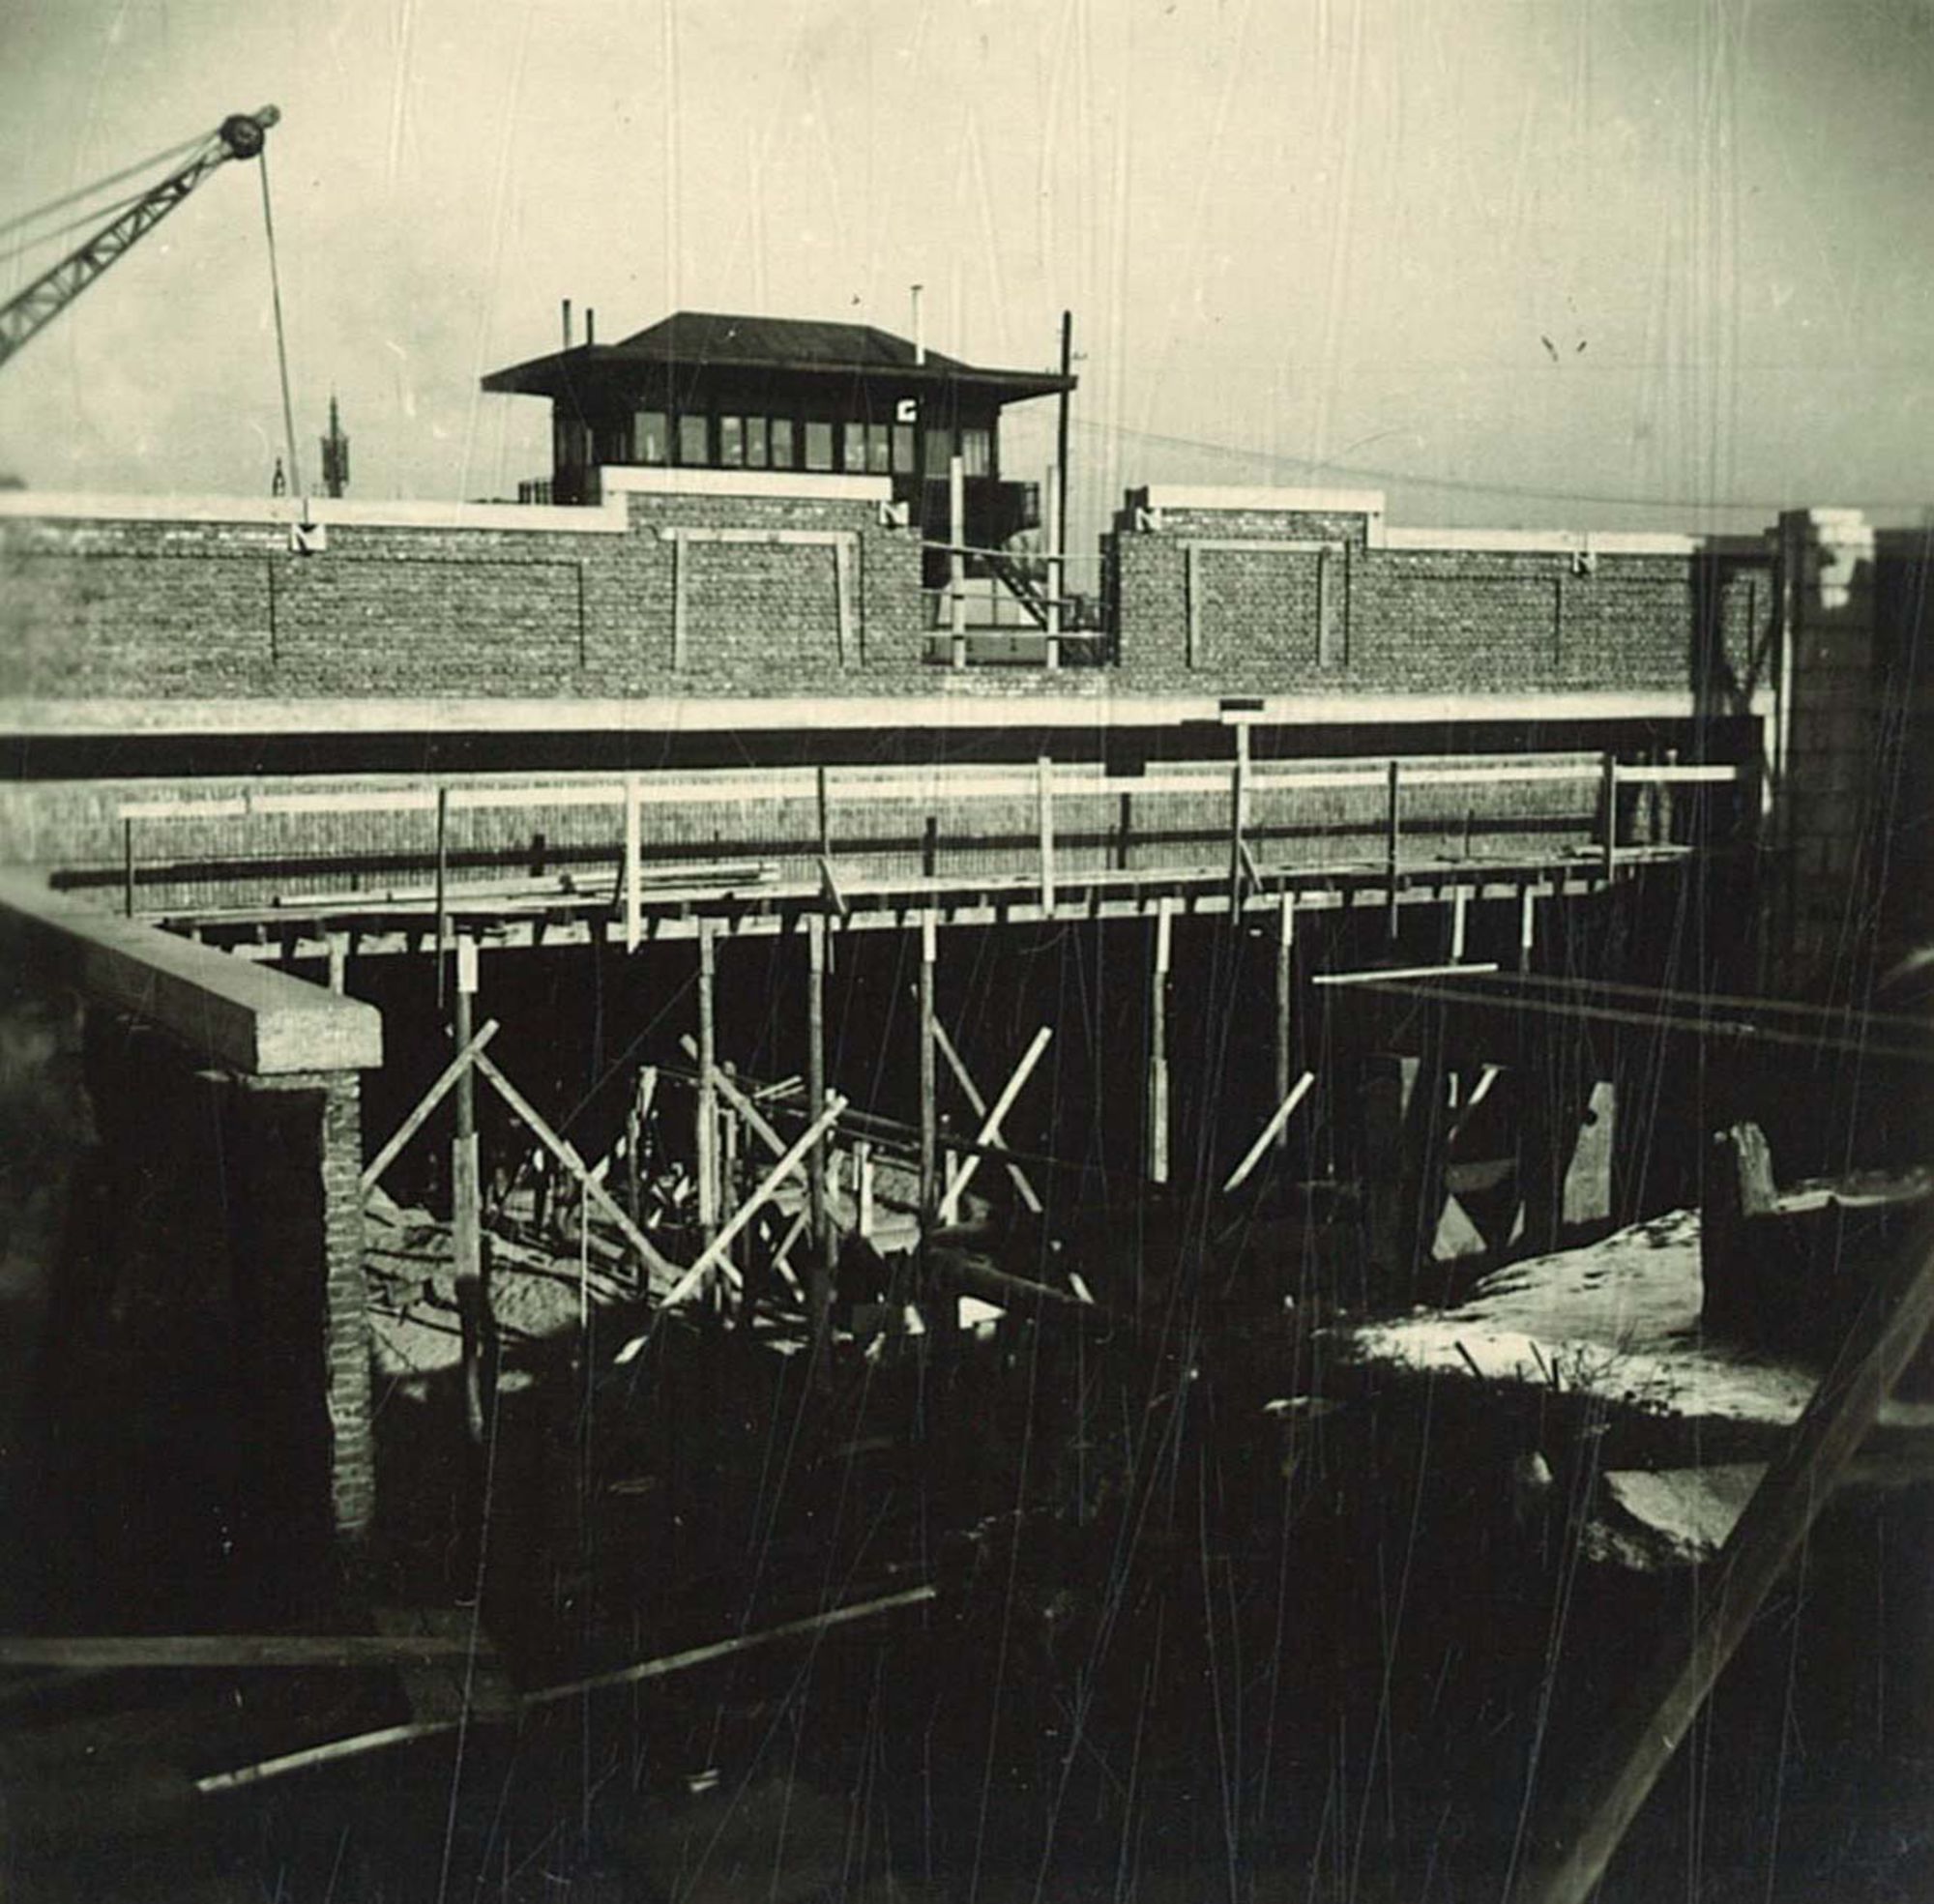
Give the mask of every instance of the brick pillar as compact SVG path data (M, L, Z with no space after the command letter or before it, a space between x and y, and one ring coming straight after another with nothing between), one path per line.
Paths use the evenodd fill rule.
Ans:
M231 1201L236 1230L234 1268L238 1307L246 1321L241 1340L256 1416L259 1499L282 1536L300 1548L353 1553L369 1528L374 1509L369 1364L361 1195L360 1082L355 1072L318 1072L245 1080L235 1094L229 1142L236 1186Z
M1786 512L1778 525L1780 659L1777 705L1769 750L1769 877L1761 907L1762 983L1780 991L1827 987L1843 993L1862 976L1858 966L1870 954L1867 901L1873 873L1871 820L1877 789L1871 783L1879 741L1873 529L1857 510Z

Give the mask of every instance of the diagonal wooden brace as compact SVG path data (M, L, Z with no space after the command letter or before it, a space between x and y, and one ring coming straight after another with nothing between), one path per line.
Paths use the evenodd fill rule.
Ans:
M1233 1192L1248 1178L1315 1081L1315 1073L1305 1070L1270 1117L1253 1144L1222 1186L1224 1195Z
M488 1020L463 1048L459 1050L416 1106L359 1177L359 1190L366 1196L463 1073L474 1064L479 1063L484 1048L499 1030L498 1020Z
M584 1190L638 1252L650 1269L675 1278L679 1273L676 1265L661 1254L606 1189L599 1176L589 1168L574 1148L552 1128L485 1054L477 1053L475 1066L510 1106L582 1186Z
M974 1142L980 1146L999 1143L1002 1123L1052 1038L1052 1029L1043 1025L1015 1067L999 1098L990 1110L980 1095L951 1040L936 1024L936 1040L982 1121ZM959 1202L982 1159L978 1150L965 1158L959 1170L949 1180L939 1212L943 1224L956 1221ZM1018 1192L1034 1214L1040 1214L1041 1204L1017 1165L1009 1165Z
M695 1261L681 1274L659 1302L659 1314L689 1298L711 1270L721 1265L731 1244L791 1173L800 1160L833 1126L846 1107L846 1100L836 1093L829 1095L825 1112L806 1129L783 1157L777 1162L756 1190L736 1211ZM625 1343L613 1360L619 1364L629 1363L643 1350L650 1338L650 1330Z

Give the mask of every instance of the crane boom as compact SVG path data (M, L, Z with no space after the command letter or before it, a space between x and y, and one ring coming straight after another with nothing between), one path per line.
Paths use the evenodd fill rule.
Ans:
M4 364L159 222L185 200L215 170L231 159L253 159L261 154L268 130L279 121L279 109L270 104L251 114L231 114L184 163L144 191L138 198L0 308L0 366Z

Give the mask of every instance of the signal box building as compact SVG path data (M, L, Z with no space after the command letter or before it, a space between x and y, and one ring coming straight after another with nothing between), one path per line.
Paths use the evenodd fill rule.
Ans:
M565 504L597 502L600 467L660 466L887 477L894 498L929 543L947 540L949 460L957 453L965 467L965 542L980 549L999 548L1040 521L1039 484L1004 479L1000 447L1000 412L1010 404L1071 391L1075 380L1053 372L978 367L868 325L684 311L609 345L587 341L486 375L485 392L546 396L552 404L554 463L548 501ZM944 579L945 552L929 547L927 586Z

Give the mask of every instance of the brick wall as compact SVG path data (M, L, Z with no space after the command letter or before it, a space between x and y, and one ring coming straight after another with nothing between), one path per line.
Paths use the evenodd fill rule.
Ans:
M0 695L20 697L540 696L778 691L837 687L835 558L827 544L741 541L687 544L688 666L674 669L674 548L662 532L679 528L849 538L853 636L847 666L877 692L897 672L919 674L920 554L913 535L881 523L878 503L841 497L627 494L625 531L329 523L325 550L292 554L285 526L267 521L103 519L12 516L0 520ZM506 518L567 513L504 510Z
M1606 546L1587 551L1583 539L1448 538L1386 531L1376 507L1297 507L1294 492L1181 492L1196 500L1146 513L1131 505L1106 542L1104 589L1120 618L1110 671L974 670L963 676L925 664L918 539L881 521L881 502L841 478L798 490L617 491L600 510L473 510L461 521L331 520L320 553L291 553L286 523L189 512L177 519L28 514L28 498L0 511L0 696L189 698L835 694L1085 695L1116 690L1192 693L1670 690L1750 676L1773 603L1763 556ZM838 578L843 558L847 596L843 656Z
M1628 538L1519 538L1477 533L1458 539L1385 532L1379 513L1255 505L1150 507L1147 491L1125 508L1104 549L1122 678L1144 690L1262 693L1453 693L1700 689L1716 711L1749 688L1773 609L1769 553L1703 551L1662 537L1654 548Z
M253 1389L250 1411L258 1424L257 1482L265 1497L282 1500L290 1536L302 1544L333 1539L354 1544L367 1533L374 1509L369 1358L363 1255L360 1089L355 1073L317 1073L240 1081L230 1096L228 1220L235 1251L246 1378Z
M89 1011L85 1038L86 1091L97 1139L77 1173L64 1245L49 1281L43 1392L49 1544L44 1590L115 1623L198 1626L307 1618L323 1608L372 1520L374 1498L361 1229L359 1084L354 1074L318 1073L250 1081L199 1068L162 1036L116 1014Z

